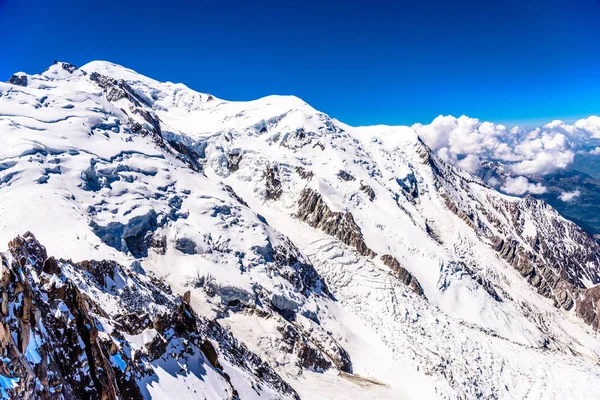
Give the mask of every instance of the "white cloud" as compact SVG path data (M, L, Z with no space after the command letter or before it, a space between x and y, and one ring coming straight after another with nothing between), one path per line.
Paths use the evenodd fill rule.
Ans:
M593 150L589 151L589 154L594 155L600 155L600 147L595 147Z
M456 163L457 166L462 169L473 174L477 173L481 167L481 163L478 157L474 155L470 154L469 154L461 160Z
M589 132L591 133L593 138L600 138L600 116L591 116L587 118L579 120L573 125L578 129L582 131Z
M497 187L501 185L502 182L498 179L494 177L492 177L487 180L487 184L493 187Z
M581 194L580 190L576 190L572 192L562 192L559 197L560 200L564 202L570 202L581 195Z
M523 195L527 193L538 194L542 194L547 192L547 188L542 185L543 184L538 183L532 184L526 177L522 176L518 176L513 178L514 177L507 178L501 187L501 190L509 194L519 195Z
M531 159L527 159L511 165L511 169L517 174L534 175L542 175L549 174L559 169L563 169L573 162L574 154L570 149L563 152L557 151L541 151L533 155Z
M413 128L426 144L448 162L471 172L476 172L482 161L500 161L506 164L511 171L519 175L545 175L567 167L573 163L575 153L584 147L593 139L600 139L600 117L594 116L579 120L571 125L557 119L541 127L529 130L519 127L508 129L504 125L482 122L477 119L464 116L457 118L450 116L438 116L429 125L415 124ZM600 156L600 147L590 152Z

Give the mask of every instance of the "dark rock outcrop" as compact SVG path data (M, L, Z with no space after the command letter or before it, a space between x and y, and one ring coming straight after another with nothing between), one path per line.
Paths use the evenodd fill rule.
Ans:
M311 171L308 171L304 168L300 166L297 166L296 168L296 172L299 174L302 179L307 180L311 180L314 175L315 174Z
M600 312L600 285L595 287L581 291L577 299L576 306L576 314L580 317L596 331L600 330L600 318L598 317Z
M416 178L413 172L410 172L407 176L402 179L396 179L397 182L402 189L406 194L414 199L418 198L419 196L418 183Z
M397 278L406 285L410 287L415 293L421 296L424 296L424 292L420 284L416 278L402 266L398 260L394 257L386 254L381 256L381 260L383 264L390 268L390 269Z
M448 209L460 218L525 279L539 294L552 300L556 306L568 310L575 308L575 313L592 326L597 328L599 324L595 316L596 304L592 299L596 298L595 288L587 289L589 282L595 285L600 284L600 244L589 234L573 223L563 218L544 201L529 196L521 199L509 200L489 194L484 197L474 195L468 186L473 183L483 185L481 181L477 181L461 174L428 152L422 153L432 167L437 185L445 189L440 195ZM500 296L495 293L483 282L483 287L493 296Z
M8 81L8 83L15 85L26 87L28 84L28 79L26 75L20 75L14 74Z
M288 353L296 353L298 366L305 369L321 372L331 369L334 366L343 372L352 373L352 363L349 355L339 344L329 336L325 337L320 337L306 332L302 332L299 328L291 324L285 324L278 327L283 340L282 349Z
M281 180L279 176L279 167L276 163L275 165L267 167L265 178L265 197L269 200L276 200L280 198L282 194L282 185Z
M248 207L248 204L236 193L232 187L228 185L224 185L225 190L238 202L243 205L243 206Z
M63 62L59 62L55 60L54 63L54 65L60 64L60 67L65 70L69 72L69 73L73 73L77 68L75 65L68 63Z
M298 209L296 216L301 220L308 223L311 227L322 230L328 234L337 238L346 244L356 249L362 255L373 258L377 254L369 248L364 241L360 228L356 223L350 212L333 212L327 205L319 193L306 187L301 193L298 203Z
M341 180L348 181L354 181L356 178L345 170L340 170L337 175Z
M367 195L370 201L371 201L375 200L376 196L375 192L370 186L366 184L361 181L360 186L360 190Z
M128 83L121 79L118 80L95 72L93 72L89 75L89 79L94 82L104 90L107 100L113 102L125 98L129 100L134 106L139 107L143 105L148 105L146 101L138 95L136 94L134 90Z
M197 254L197 245L193 240L188 238L183 237L181 238L177 238L175 242L175 248L185 254L191 255L196 254Z
M77 264L48 257L45 249L30 232L9 242L10 260L1 255L0 286L2 301L0 321L0 373L13 384L2 389L8 398L39 399L144 399L145 382L155 376L154 364L172 358L183 364L208 360L201 368L213 368L230 387L230 398L237 398L238 394L228 375L224 373L221 359L249 375L260 395L261 386L266 385L280 394L299 399L293 389L267 365L216 322L199 318L189 304L190 295L179 298L173 295L166 284L152 275L139 276L110 261L87 261ZM142 348L132 351L127 335L142 335L151 338Z
M242 153L239 149L235 149L231 151L230 151L228 155L228 163L230 172L234 172L238 171L240 162L241 162L242 158Z

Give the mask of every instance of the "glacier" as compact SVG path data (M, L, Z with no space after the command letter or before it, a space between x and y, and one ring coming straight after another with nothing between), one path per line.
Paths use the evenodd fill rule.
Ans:
M2 256L3 327L13 334L1 346L0 392L4 396L72 398L86 391L93 398L222 398L385 399L540 398L600 398L597 380L600 376L597 306L600 295L600 246L594 238L539 199L508 196L437 156L410 127L388 126L352 127L332 118L293 96L271 96L248 102L229 101L170 82L159 82L111 62L95 61L80 67L58 61L40 74L19 73L0 86L0 245L9 244ZM84 352L76 353L80 364L62 365L56 347L63 330L82 337ZM100 377L85 387L74 377L93 370ZM65 290L87 305L85 312L61 298ZM87 340L86 329L95 332L96 342ZM22 309L31 302L31 316Z

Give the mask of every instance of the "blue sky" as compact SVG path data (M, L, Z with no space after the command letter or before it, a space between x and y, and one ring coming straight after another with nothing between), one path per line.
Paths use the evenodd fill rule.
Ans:
M226 99L245 100L272 94L295 94L320 110L353 125L428 122L440 114L466 115L496 122L532 124L557 118L570 119L600 113L600 0L476 0L466 1L432 0L240 1L226 0L194 1L132 1L0 0L0 23L3 47L0 59L0 79L6 80L16 71L41 72L56 59L80 65L95 59L110 60L157 79L181 82L201 92L209 92Z

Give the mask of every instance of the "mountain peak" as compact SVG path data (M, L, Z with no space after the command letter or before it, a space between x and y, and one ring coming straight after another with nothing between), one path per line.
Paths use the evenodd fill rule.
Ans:
M387 126L352 127L325 115L295 96L270 96L247 102L222 100L171 82L160 82L115 64L98 60L77 68L59 61L42 73L0 85L0 243L10 241L9 253L0 253L4 281L0 328L3 373L12 379L8 389L0 385L5 398L91 390L106 398L163 398L168 396L222 398L478 398L527 397L600 398L595 378L599 375L600 344L594 331L600 327L597 286L600 282L600 244L545 203L501 194L474 176L447 163L421 141L414 128ZM66 359L56 345L65 332L86 351L66 350Z

